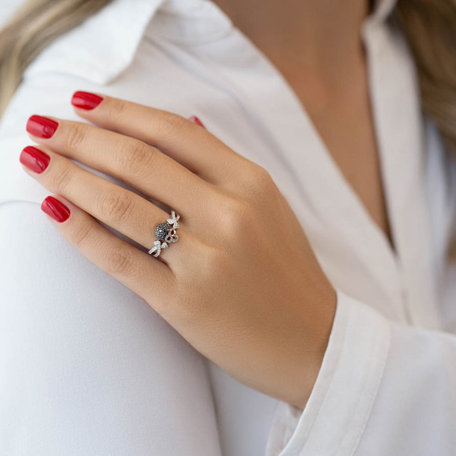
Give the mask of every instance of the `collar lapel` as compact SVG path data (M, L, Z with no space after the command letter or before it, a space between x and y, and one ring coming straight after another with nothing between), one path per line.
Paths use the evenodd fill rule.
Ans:
M56 71L72 74L99 84L106 84L115 77L131 63L135 52L148 23L159 7L166 0L115 0L53 43L38 56L26 70L25 77L32 74L49 71Z
M429 328L440 328L441 324L437 311L436 272L433 268L430 219L430 215L425 192L424 165L426 149L424 121L421 113L419 92L413 60L404 40L397 30L387 28L368 22L363 30L364 38L368 51L371 81L371 85L376 89L372 91L372 100L377 129L388 209L399 260L399 272L401 276L403 304L408 321L414 325Z
M241 151L245 155L268 169L293 208L307 235L324 270L335 286L357 298L367 302L383 314L395 320L405 320L397 262L383 233L370 219L361 203L349 186L326 149L297 97L278 71L258 49L236 28L225 39L223 56L220 56L220 43L204 45L192 50L198 53L198 59L204 59L206 68L212 71L211 79L225 91L229 90L234 99L240 104L257 131L268 145L260 151Z

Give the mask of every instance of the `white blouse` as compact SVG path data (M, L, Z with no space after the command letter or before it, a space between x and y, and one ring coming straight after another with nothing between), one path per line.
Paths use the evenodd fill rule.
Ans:
M421 114L415 67L401 34L388 20L395 0L380 0L361 28L366 48L371 97L387 205L396 251L390 245L336 165L305 110L278 70L230 21L216 5L206 0L117 0L53 43L31 64L0 125L0 455L195 456L318 456L453 455L456 451L456 313L455 267L444 258L451 232L456 229L456 166L445 156L441 140L432 122ZM70 104L71 94L77 89L100 92L190 116L199 115L209 130L235 150L267 168L295 211L324 270L338 292L337 310L325 357L308 403L303 411L244 386L202 357L139 297L98 268L59 235L38 207L48 192L23 171L18 159L20 150L31 141L25 131L26 118L33 113L77 119Z

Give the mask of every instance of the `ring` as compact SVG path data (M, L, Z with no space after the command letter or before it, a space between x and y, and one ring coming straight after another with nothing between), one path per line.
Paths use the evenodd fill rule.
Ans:
M154 257L158 257L163 249L167 248L169 244L177 242L179 238L176 231L179 226L178 221L180 219L180 215L176 215L175 211L171 211L171 218L167 218L167 222L156 225L154 231L156 239L152 248L148 252L148 254L153 254Z

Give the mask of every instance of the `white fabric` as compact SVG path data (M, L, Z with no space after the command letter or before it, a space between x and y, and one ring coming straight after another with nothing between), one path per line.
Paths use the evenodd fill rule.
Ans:
M334 162L302 106L279 72L212 2L201 0L117 0L59 39L32 62L0 125L0 454L11 456L135 455L316 456L452 455L456 446L456 298L454 265L447 262L444 255L455 221L455 164L447 158L434 125L420 114L415 68L400 33L387 21L395 0L379 0L373 14L363 24L362 37L366 46L372 104L389 216L397 252L392 251L383 232L376 226ZM190 116L196 113L210 130L238 152L267 168L295 211L323 267L338 293L336 317L320 372L305 411L247 388L201 357L140 298L90 263L58 234L38 207L48 192L22 170L18 158L21 148L30 143L23 126L32 113L76 119L69 102L73 90L98 91Z

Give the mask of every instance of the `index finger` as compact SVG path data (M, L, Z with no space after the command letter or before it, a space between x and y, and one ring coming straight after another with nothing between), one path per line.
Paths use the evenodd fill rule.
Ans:
M206 180L215 184L220 184L226 181L227 177L236 175L236 170L248 160L235 152L201 126L183 117L171 112L157 109L144 105L100 94L78 91L73 94L72 103L78 115L101 127L134 137L156 147Z

